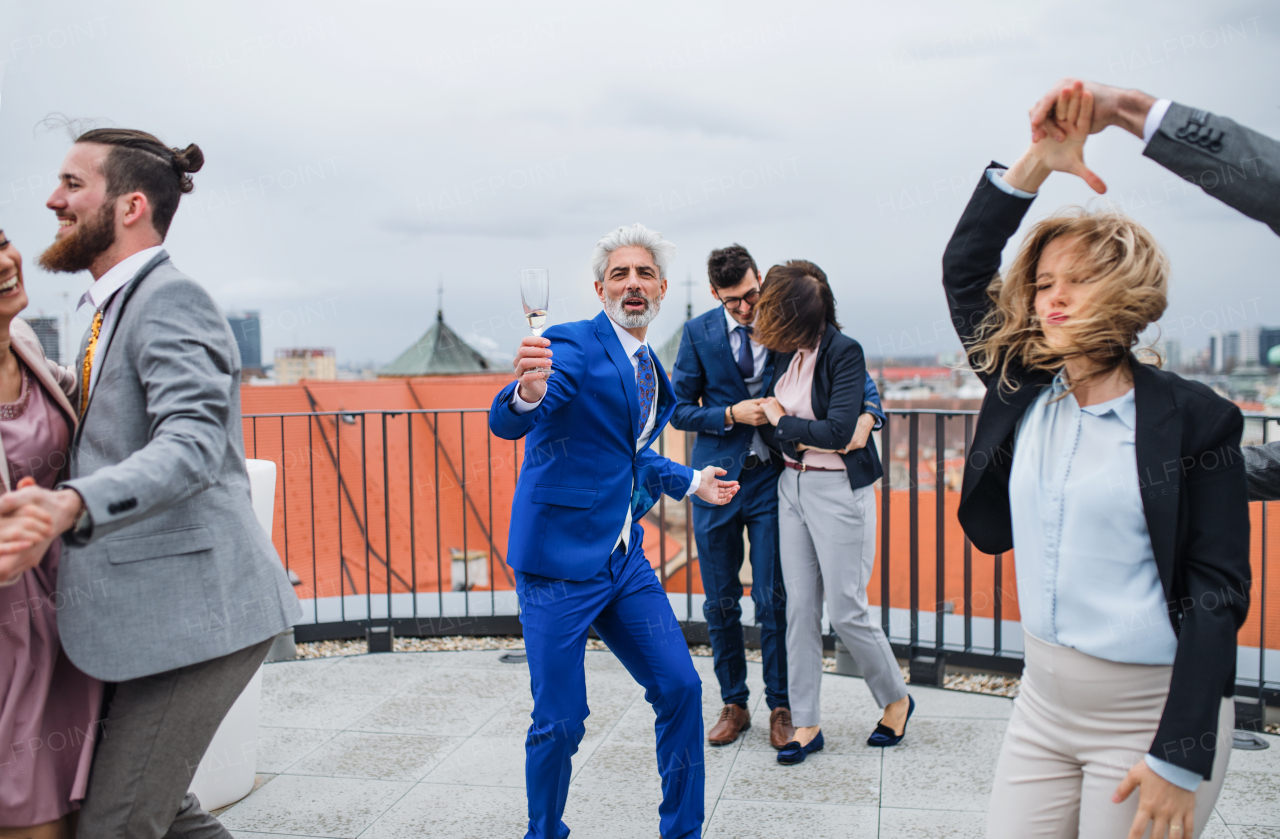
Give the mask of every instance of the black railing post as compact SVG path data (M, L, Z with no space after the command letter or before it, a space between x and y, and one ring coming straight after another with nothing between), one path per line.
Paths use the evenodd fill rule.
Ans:
M433 492L435 503L435 525L437 570L438 616L442 622L444 617L443 600L443 577L441 551L442 547L440 509L441 505L439 458L439 414L437 410L433 414L433 443L434 483Z
M383 472L384 532L385 543L386 590L387 620L391 620L393 616L392 609L392 593L391 572L392 554L390 514L391 496L389 478L388 437L388 416L387 412L381 412L381 433Z
M416 624L418 616L417 604L416 549L416 522L415 499L416 494L415 475L415 450L413 442L413 429L412 414L407 414L408 473L409 493L409 513L410 545L412 614Z
M465 438L465 413L459 413L460 425L460 486L462 497L461 511L462 515L462 550L464 581L463 591L464 615L469 617L470 585L469 576L468 534L467 523L467 468Z
M966 533L964 540L964 596L964 651L969 653L972 649L972 545ZM973 416L967 414L964 418L964 462L968 462L973 431Z
M881 530L880 571L881 605L881 627L887 639L890 635L890 605L891 597L890 574L890 564L891 526L890 515L892 444L891 436L892 414L887 412L881 435L881 447L882 469L880 526Z
M285 432L284 416L280 416L280 422L281 444L280 471L282 490L282 527L284 539L284 564L287 572L290 568L289 549L287 473L286 465Z
M918 490L919 486L918 476L919 414L913 411L909 416L909 462L908 466L909 480L909 574L910 596L910 643L913 658L919 642L919 504Z
M945 598L945 533L946 527L945 508L946 504L945 491L945 414L938 413L935 419L935 488L936 510L936 545L935 650L937 655L941 655L944 648L945 638L944 618L946 613L944 608Z
M994 587L994 595L993 654L999 656L1002 651L1002 632L1003 562L1003 553L997 553L994 557L993 569Z

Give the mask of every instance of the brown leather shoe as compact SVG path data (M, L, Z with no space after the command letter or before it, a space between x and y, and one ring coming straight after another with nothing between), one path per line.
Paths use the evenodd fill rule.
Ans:
M750 728L750 714L746 709L736 705L730 704L724 706L718 721L708 733L707 738L709 743L714 746L721 746L728 745L736 741L740 734Z
M774 749L781 750L790 742L794 740L795 728L793 724L789 708L783 707L777 707L770 714L770 743Z

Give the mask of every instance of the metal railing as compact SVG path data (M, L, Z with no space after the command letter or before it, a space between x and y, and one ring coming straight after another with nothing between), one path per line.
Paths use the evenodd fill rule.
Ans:
M487 409L417 410L253 414L243 418L247 456L275 461L279 468L273 538L286 566L297 575L306 616L295 632L299 641L362 637L370 626L392 626L397 635L521 634L513 575L505 561L510 510L525 444L495 438L487 429ZM877 439L885 473L878 490L878 557L869 593L897 655L904 658L943 653L950 664L1019 673L1022 655L1012 557L977 553L955 520L964 458L972 439L976 411L892 410ZM707 641L690 503L662 498L644 520L647 554L690 640ZM1268 504L1253 504L1255 577L1249 622L1241 632L1242 660L1238 678L1241 693L1280 699L1280 683L1266 673L1277 673L1280 621L1268 617ZM660 452L686 462L693 435L668 429L656 443ZM1278 418L1250 418L1247 442L1261 442ZM757 641L749 598L743 600L748 644ZM1268 668L1266 639L1274 656Z

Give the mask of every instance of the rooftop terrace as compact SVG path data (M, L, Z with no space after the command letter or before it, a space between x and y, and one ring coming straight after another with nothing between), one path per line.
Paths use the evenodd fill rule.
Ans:
M235 836L472 839L517 839L524 832L523 744L531 707L525 666L500 663L501 650L367 655L272 663L265 667L256 790L220 816ZM824 675L823 702L826 749L799 766L779 767L767 740L767 716L759 665L749 664L754 726L735 745L706 751L706 837L742 839L758 837L981 837L994 764L1013 701L1004 698L913 686L918 706L902 746L883 751L862 744L878 713L861 679ZM639 688L610 652L586 653L590 716L575 766L565 819L576 839L655 839L660 792L654 752L653 715ZM1226 784L1205 839L1259 839L1280 834L1280 739L1269 735L1273 748L1259 752L1234 751ZM693 658L703 679L704 713L709 726L721 709L710 658Z

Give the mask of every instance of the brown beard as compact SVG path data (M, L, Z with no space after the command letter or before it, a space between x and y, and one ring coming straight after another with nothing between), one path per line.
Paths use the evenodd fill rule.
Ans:
M94 215L81 222L78 230L71 235L55 241L39 258L39 265L49 272L73 273L88 270L94 261L115 243L114 216L114 202L107 202Z

